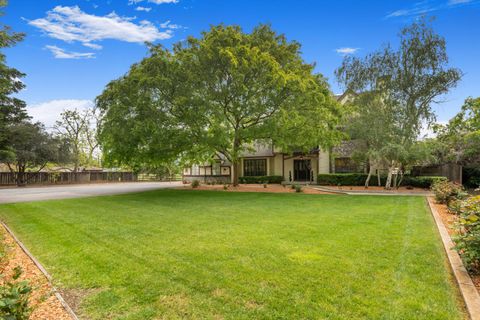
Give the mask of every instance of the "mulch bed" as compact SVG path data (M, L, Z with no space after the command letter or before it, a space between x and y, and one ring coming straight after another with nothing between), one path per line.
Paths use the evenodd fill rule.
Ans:
M445 226L450 236L454 236L455 234L454 224L458 218L455 214L450 213L446 205L445 204L441 204L434 202L434 206L441 218L443 223ZM471 277L474 284L479 292L480 294L480 275L478 275L470 274Z
M226 191L223 185L211 185L201 184L198 188L193 188L189 185L185 185L177 189L186 190L184 189L193 190L209 190L229 192L256 192L279 193L295 193L297 192L288 185L272 184L268 184L266 189L263 184L241 184L235 187L230 185ZM307 194L335 194L314 189L309 186L302 186L302 193Z
M52 288L47 279L44 275L2 226L0 226L0 241L3 241L6 251L6 255L2 260L0 264L0 272L6 279L10 279L13 273L13 269L18 266L22 267L23 272L19 280L22 281L26 279L33 290L30 296L30 306L34 309L29 319L34 320L73 320L53 293ZM3 278L0 278L1 283Z
M367 189L363 186L324 186L326 187L337 190L342 191L359 191L366 192L364 191L372 192L377 191L377 192L400 193L424 193L430 191L429 189L418 188L414 188L400 187L397 189L385 190L384 186L369 186Z

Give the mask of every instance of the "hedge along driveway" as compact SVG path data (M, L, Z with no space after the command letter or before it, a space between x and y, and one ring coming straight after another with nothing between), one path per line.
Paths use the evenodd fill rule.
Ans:
M204 191L164 190L139 194L7 205L0 206L0 213L2 217L53 275L57 286L69 289L96 289L82 302L81 313L92 319L152 319L156 318L215 319L463 319L465 315L458 294L448 271L442 246L424 199L419 197L326 196L295 194L236 193Z

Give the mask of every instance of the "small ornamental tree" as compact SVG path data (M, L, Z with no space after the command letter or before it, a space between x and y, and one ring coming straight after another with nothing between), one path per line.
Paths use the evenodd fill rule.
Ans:
M288 42L284 35L276 34L269 26L261 25L248 34L243 32L240 27L219 25L202 34L200 38L191 37L174 45L171 51L159 46L150 46L150 56L133 66L126 75L110 83L97 100L97 105L103 113L100 136L106 159L116 163L134 166L171 163L179 159L185 161L203 161L218 153L223 154L233 165L233 184L238 184L240 155L256 140L273 142L287 152L294 148L307 151L316 146L327 148L339 140L342 135L336 130L342 115L323 77L313 72L314 66L303 61L300 54L300 45L296 42Z

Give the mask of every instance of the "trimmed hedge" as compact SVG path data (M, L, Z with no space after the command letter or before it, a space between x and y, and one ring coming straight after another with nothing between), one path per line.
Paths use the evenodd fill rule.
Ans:
M275 184L279 184L283 181L283 177L281 176L245 176L239 178L240 183L247 184L262 184L266 183Z
M317 182L319 185L344 186L364 186L368 174L362 173L346 173L344 174L319 174L317 177ZM430 188L434 181L441 180L447 181L447 177L431 176L419 176L415 177L407 175L403 177L402 186L410 186L420 188ZM370 181L370 185L373 186L377 185L377 176L372 174ZM381 176L381 184L384 185L386 181L386 176Z
M445 177L441 176L418 176L414 177L410 176L404 176L404 178L401 185L405 185L419 188L423 188L427 189L431 187L436 181L447 181L449 180Z

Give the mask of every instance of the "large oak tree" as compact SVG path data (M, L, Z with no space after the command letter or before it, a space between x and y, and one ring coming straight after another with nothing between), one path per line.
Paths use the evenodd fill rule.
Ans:
M238 184L238 167L240 154L257 139L272 142L284 151L301 150L307 151L316 146L327 148L339 140L340 134L337 130L341 114L324 78L319 74L314 74L314 65L305 63L301 56L299 43L287 41L284 35L277 35L269 26L260 25L250 33L244 33L240 27L219 25L202 34L200 38L189 37L186 41L175 44L171 51L159 46L151 46L150 55L139 63L132 66L126 75L110 83L105 90L97 99L97 105L103 113L100 136L106 159L117 163L130 165L167 163L180 159L184 161L204 161L216 153L222 153L233 165L233 183Z

